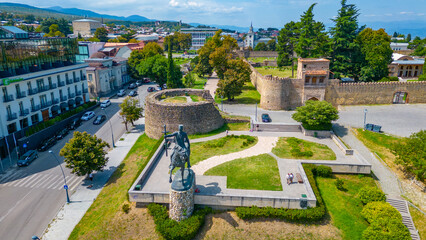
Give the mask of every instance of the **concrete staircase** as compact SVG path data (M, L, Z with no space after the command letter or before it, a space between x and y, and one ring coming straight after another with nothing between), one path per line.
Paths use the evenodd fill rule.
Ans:
M392 199L388 198L386 201L400 212L402 216L402 221L405 226L409 229L411 236L412 240L420 240L420 237L415 227L410 214L407 202L404 200L396 199Z

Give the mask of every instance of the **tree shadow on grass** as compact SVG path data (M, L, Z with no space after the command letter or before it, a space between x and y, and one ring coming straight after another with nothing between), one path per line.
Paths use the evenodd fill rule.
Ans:
M214 213L212 213L205 216L205 222L203 226L199 231L197 235L194 239L205 239L206 236L208 231L212 228L213 224L213 219L215 218L219 218L224 220L225 221L234 228L238 228L239 226L238 222L236 221L228 211L217 211Z

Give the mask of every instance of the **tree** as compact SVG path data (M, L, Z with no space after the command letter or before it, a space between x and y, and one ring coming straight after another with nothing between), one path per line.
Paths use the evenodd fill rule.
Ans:
M65 37L65 35L61 32L59 30L59 26L56 24L52 24L49 28L49 32L46 34L44 35L47 37Z
M91 135L86 132L80 133L82 132L75 131L73 137L65 145L60 151L59 155L64 157L64 160L67 168L71 168L73 173L79 176L83 176L91 173L94 171L102 171L103 167L107 164L108 158L106 157L107 151L104 149L110 145L101 139L96 137L96 135Z
M170 35L165 38L165 42L164 46L165 50L168 50L169 46L169 41L171 41L172 49L174 51L185 51L191 47L192 43L192 35L190 34L186 34L178 32L176 32L172 35Z
M405 39L408 44L411 40L411 34L410 33L408 34L407 35L406 39Z
M360 81L378 81L384 77L388 76L388 64L390 64L392 60L392 55L393 51L390 47L390 36L386 33L384 29L380 29L376 31L370 28L366 28L359 34L356 41L360 45L363 61L361 64Z
M338 114L338 110L329 103L325 101L315 101L309 100L304 104L306 105L296 108L296 112L291 116L295 120L302 123L303 127L310 130L327 130L331 129L331 121L337 120L339 118Z
M410 55L419 56L426 56L426 38L422 39L420 37L416 36L413 40L414 41L410 42L408 48L410 49L414 49L414 52Z
M96 29L95 34L94 32L94 37L99 39L102 42L107 42L108 40L108 33L107 29L106 29L102 27L103 28L100 28Z
M274 39L272 39L270 40L266 43L267 48L267 51L276 51L276 40Z
M262 42L259 43L255 46L254 51L267 51L268 49L266 44Z
M291 65L293 56L294 48L294 46L297 41L299 33L298 32L298 25L294 22L292 21L288 23L280 30L278 37L278 44L277 48L278 52L278 57L277 62L278 66L282 67L283 66L287 66Z
M133 127L134 126L134 122L143 116L143 108L139 106L139 99L128 96L123 101L119 106L120 106L120 111L119 113L123 119L123 123L125 124L126 130L127 132L128 130L128 123L131 123Z
M167 79L167 68L168 62L166 58L164 56L160 55L155 55L153 56L143 60L139 65L137 65L136 69L139 73L139 75L146 76L150 78L155 82L161 86L165 84Z
M392 146L391 151L396 155L395 163L402 165L407 172L415 175L418 180L424 182L426 178L426 130L420 130L422 131L412 134L409 138L405 138L401 141L399 141Z
M195 79L192 73L191 72L187 74L186 75L183 79L183 85L187 88L191 88L193 87L195 83Z
M312 58L327 56L329 52L329 40L325 30L324 24L320 22L316 22L313 18L313 9L316 4L317 3L313 3L309 8L302 16L298 27L300 35L298 41L295 45L295 50L299 57L305 58L314 57Z
M336 24L330 30L332 45L332 51L330 65L331 63L330 70L334 72L334 76L339 79L342 75L350 77L353 77L357 80L360 69L359 63L361 55L361 50L360 45L355 41L359 33L364 27L359 28L357 18L359 15L359 11L354 4L347 4L345 0L341 0L341 7L338 12L337 17L332 21Z
M141 50L136 50L132 51L128 60L130 75L135 79L141 79L142 77L137 69L138 65L144 60L150 57L157 55L161 55L163 54L163 50L158 44L154 42L150 42Z
M172 47L169 47L168 51L167 72L167 87L170 88L175 88L182 87L182 79L181 81L182 75L179 67L175 65L172 56ZM173 46L171 44L171 39L169 39L169 46Z
M229 101L233 101L235 97L241 94L244 83L250 81L251 70L249 66L242 60L229 60L228 64L228 68L224 74L224 78L219 80L218 84L218 88L216 91L218 95L222 96L226 96Z

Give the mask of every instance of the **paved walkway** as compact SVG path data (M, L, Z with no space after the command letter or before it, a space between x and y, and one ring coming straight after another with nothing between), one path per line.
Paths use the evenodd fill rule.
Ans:
M205 90L209 90L210 93L214 100L215 97L215 93L217 88L217 86L219 80L216 73L214 72L211 77L209 77L206 84L204 88Z
M143 132L143 118L135 122L136 127L129 133L125 133L122 137L124 140L116 142L116 147L107 154L109 160L103 172L98 172L94 174L93 187L88 189L87 186L80 185L76 190L74 194L70 196L71 202L70 204L65 204L58 213L55 219L54 218L45 231L40 239L47 240L56 240L67 239L75 227L84 215L101 191L110 177L124 159L127 154L136 141Z

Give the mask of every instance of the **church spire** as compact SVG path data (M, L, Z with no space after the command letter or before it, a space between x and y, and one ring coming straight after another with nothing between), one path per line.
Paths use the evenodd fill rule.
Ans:
M252 33L253 32L253 28L252 23L251 21L251 27L250 25L249 33Z

